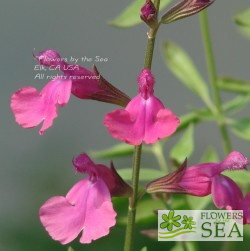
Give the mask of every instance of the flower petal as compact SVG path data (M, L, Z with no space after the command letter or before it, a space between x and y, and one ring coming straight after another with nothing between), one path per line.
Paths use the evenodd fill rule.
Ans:
M242 201L241 205L239 209L242 210L243 210L244 224L250 224L250 192L248 193L247 194Z
M104 123L111 135L115 138L123 141L130 144L135 145L140 145L144 139L146 144L151 144L156 142L160 139L167 137L174 133L180 122L178 118L169 110L164 108L164 107L160 100L153 96L145 100L144 98L139 95L130 101L125 110L120 109L113 112L109 113L105 116Z
M241 190L235 182L229 178L223 175L217 175L212 178L212 183L211 190L213 201L216 207L220 208L233 209L238 209L240 205L240 203L243 197L242 191Z
M174 226L179 227L182 225L178 222L172 221L174 222L172 222Z
M170 211L168 216L169 220L172 220L174 215L174 211L172 210Z
M176 221L180 220L182 218L180 217L182 216L178 215L174 217L173 220Z
M145 128L145 105L146 101L139 96L137 96L131 100L126 108L126 110L120 109L107 114L104 119L104 123L108 130L111 135L115 138L123 141L129 144L136 145L140 145L143 140Z
M85 179L77 183L69 192L66 198L62 196L58 196L50 198L40 209L39 213L41 222L50 235L53 239L58 241L63 244L67 244L76 238L83 229L86 215L86 204L91 184L87 179Z
M163 220L167 222L169 221L169 219L167 215L165 214L163 214L162 217Z
M169 223L168 222L164 222L160 224L160 227L163 229L167 227Z
M69 243L77 237L83 229L83 233L80 242L83 243L89 243L94 240L106 235L109 233L109 228L115 224L116 213L113 209L109 192L107 187L103 181L99 179L94 183L87 179L84 179L77 183L69 192L66 197L58 196L49 199L41 208L39 213L41 222L53 239L65 244Z
M89 198L88 198L86 214L84 226L84 230L81 238L80 239L80 243L91 243L91 241L99 238L109 234L109 229L116 224L116 213L113 208L109 191L105 183L100 179L99 179L90 190Z
M26 128L31 128L36 126L44 121L41 129L40 130L40 134L44 134L42 133L53 124L53 120L57 117L57 105L64 106L68 101L70 97L71 89L71 80L62 80L60 77L48 83L39 94L35 88L29 87L24 87L19 90L12 95L11 102L11 108L15 116L17 123Z
M173 224L171 223L169 223L167 227L168 230L171 231L172 231L173 227Z
M170 110L169 109L165 109L163 105L159 99L153 96L147 100L146 103L146 109L145 128L145 132L144 139L145 143L150 144L156 143L159 139L162 139L171 135L175 132L180 122L176 115Z

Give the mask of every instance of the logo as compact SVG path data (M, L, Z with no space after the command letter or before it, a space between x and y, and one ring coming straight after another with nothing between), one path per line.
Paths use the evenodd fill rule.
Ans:
M158 241L243 241L243 211L241 210L172 210L158 210Z

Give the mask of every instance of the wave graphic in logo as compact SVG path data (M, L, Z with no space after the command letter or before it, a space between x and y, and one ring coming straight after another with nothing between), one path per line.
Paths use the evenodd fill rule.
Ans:
M162 234L166 236L159 236L159 238L164 239L168 239L173 238L180 235L188 233L196 233L196 231L194 231L188 230L183 227L181 228L180 228L170 232L159 232L159 234ZM192 229L196 229L196 227L192 227Z

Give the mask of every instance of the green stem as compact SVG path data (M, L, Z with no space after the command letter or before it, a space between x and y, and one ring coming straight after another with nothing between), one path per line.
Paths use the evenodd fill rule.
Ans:
M208 68L214 99L214 103L215 103L217 109L217 113L218 123L223 142L224 147L226 155L232 151L231 143L225 122L224 114L223 114L221 98L220 96L219 89L217 82L217 76L215 64L215 61L213 53L212 44L210 35L208 22L206 10L203 10L200 15L201 27L203 39L203 41L206 53Z
M132 196L129 201L128 216L126 234L124 250L126 251L130 251L133 249L134 233L135 226L136 208L137 201L138 195L138 191L139 175L140 167L141 153L142 145L138 145L140 146L135 146L133 164L132 182L133 192Z
M136 209L138 197L138 191L139 177L140 167L141 155L142 145L138 145L140 146L135 146L134 153L133 164L132 181L132 185L133 191L132 196L129 201L128 215L127 220L127 224L125 240L124 251L132 251L133 249L134 235L135 227ZM152 69L151 68L154 50L155 39L157 31L159 27L159 24L156 28L151 28L148 34L146 53L145 57L144 68ZM160 4L160 0L155 0L154 3L158 14Z

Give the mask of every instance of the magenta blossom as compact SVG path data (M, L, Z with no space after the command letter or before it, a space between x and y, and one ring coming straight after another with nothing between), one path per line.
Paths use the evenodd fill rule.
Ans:
M244 198L241 190L237 184L231 179L221 174L221 172L228 170L244 170L250 163L248 159L239 152L231 152L224 161L217 163L206 163L200 164L186 168L186 160L184 163L178 170L168 175L158 179L148 184L147 189L149 193L161 192L172 193L179 193L188 194L196 196L205 196L212 194L213 201L216 207L221 208L225 208L228 210L244 210L244 223L250 223L250 193Z
M123 141L129 144L136 145L140 145L143 141L147 144L156 143L160 139L167 137L174 133L180 122L176 115L171 110L164 108L164 106L160 100L154 96L154 78L149 69L144 69L138 77L139 89L139 94L131 100L125 109L119 109L107 114L104 119L104 123L111 135L115 138Z
M11 108L14 114L17 123L26 128L31 128L36 126L43 122L43 124L40 130L40 134L44 134L42 133L53 124L53 120L57 117L57 105L63 106L68 103L71 93L75 96L81 99L91 99L125 106L129 102L129 98L126 95L110 84L100 75L96 68L94 68L94 73L78 65L68 64L61 57L58 52L51 50L41 51L36 58L41 65L54 69L62 71L64 74L49 82L39 93L37 89L29 86L23 87L14 93L11 98Z
M107 235L111 227L115 225L116 221L116 213L113 208L111 200L111 194L115 193L119 195L131 192L131 188L118 176L113 167L110 169L103 165L95 165L92 161L86 154L82 154L73 160L73 163L77 172L89 174L87 178L83 179L73 186L66 196L56 196L51 198L43 204L39 211L40 219L43 225L53 239L58 241L62 244L66 244L72 241L83 231L80 241L82 243L91 243L92 241Z

